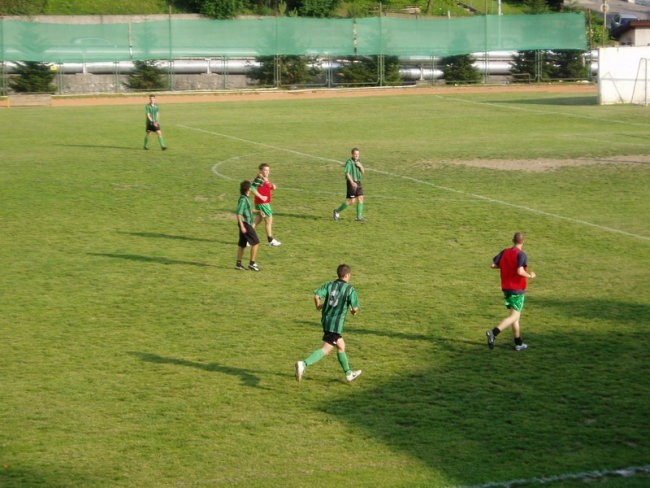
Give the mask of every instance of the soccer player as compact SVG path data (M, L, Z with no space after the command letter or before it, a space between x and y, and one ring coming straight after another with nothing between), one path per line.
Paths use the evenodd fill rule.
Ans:
M256 257L259 245L259 239L252 225L253 218L249 196L251 188L251 182L247 180L241 182L240 187L240 195L235 212L239 229L239 237L237 253L237 259L235 269L242 270L246 269L242 264L243 253L245 248L250 244L250 261L247 269L255 271L260 271L259 267L256 263Z
M259 172L252 183L252 191L254 195L255 208L260 212L256 216L253 225L254 229L263 219L265 223L265 229L269 246L274 247L280 246L281 242L273 238L272 233L272 225L273 219L271 203L272 199L272 192L277 189L276 185L269 181L270 168L268 164L264 163L259 166Z
M337 222L340 218L340 213L348 207L358 201L357 206L357 213L356 222L364 222L363 214L364 198L364 194L361 182L361 175L365 173L365 170L359 159L360 152L358 148L351 149L351 157L346 161L345 166L346 190L346 198L339 207L333 210L333 219Z
M146 120L146 132L144 140L144 150L148 150L148 144L151 133L154 132L157 136L160 147L163 151L167 149L164 140L159 122L159 108L157 104L155 95L149 95L149 103L145 106Z
M491 330L486 331L488 347L493 350L496 337L504 330L511 326L513 327L515 350L520 351L527 349L528 345L523 342L520 333L520 318L524 305L527 280L535 278L536 274L527 270L527 255L522 249L526 239L524 233L516 232L513 238L513 246L503 250L493 258L491 268L500 270L501 284L506 308L510 310L510 314Z
M345 349L345 342L342 336L345 321L348 310L355 316L359 310L359 304L357 292L349 283L352 268L345 264L340 264L337 269L338 279L324 284L314 291L314 302L317 310L321 311L321 323L324 331L322 347L314 351L303 361L295 362L295 376L297 381L301 381L307 367L316 363L325 357L336 347L338 360L342 368L348 382L352 382L361 374L361 370L352 370L349 365L348 359Z

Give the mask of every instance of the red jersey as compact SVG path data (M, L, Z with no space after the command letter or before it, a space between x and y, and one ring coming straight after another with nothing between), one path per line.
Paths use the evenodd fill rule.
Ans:
M254 180L252 184L253 189L262 196L266 196L267 200L264 202L259 199L256 194L254 197L254 204L266 204L271 203L272 198L272 194L273 188L271 182L265 181L259 174Z
M493 263L500 268L501 284L502 290L514 293L524 293L527 286L527 279L516 272L519 267L527 268L527 255L520 249L516 247L512 247L503 250L498 255L493 258Z

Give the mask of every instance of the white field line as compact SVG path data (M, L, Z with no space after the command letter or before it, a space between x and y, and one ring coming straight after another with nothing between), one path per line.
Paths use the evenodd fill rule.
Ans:
M531 213L576 224L587 226L608 232L615 233L636 239L650 241L650 237L640 235L574 218L564 216L508 202L477 194L467 192L448 187L442 186L420 179L386 171L366 168L366 170L389 177L401 179L445 191L469 197L491 203L521 210ZM340 161L289 149L221 133L183 125L179 125L179 127L194 131L238 141L245 143L301 156L316 160L343 165ZM236 160L242 156L237 156L225 161ZM224 177L221 173L215 172L214 166L212 171L219 176ZM232 178L225 178L232 180Z
M594 479L600 479L612 476L630 477L641 473L646 474L650 474L650 464L643 466L636 466L612 470L602 470L588 471L576 473L563 474L537 478L521 479L499 482L491 482L483 484L458 487L456 488L509 488L517 486L522 486L534 484L543 484L566 481L570 480L587 478Z

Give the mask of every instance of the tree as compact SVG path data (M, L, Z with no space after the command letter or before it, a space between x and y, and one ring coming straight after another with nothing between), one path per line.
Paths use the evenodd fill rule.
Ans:
M136 90L158 90L163 89L168 86L168 78L166 72L162 69L156 66L153 61L134 61L135 68L132 74L128 78L126 85L130 88Z
M308 17L317 17L322 18L327 17L331 17L341 0L302 0L298 11L301 16Z
M219 19L231 19L236 17L243 9L243 4L242 0L201 0L199 7L199 12L203 15Z
M0 0L0 15L35 15L43 13L44 8L48 0Z
M551 77L551 70L552 66L544 51L524 51L516 53L511 64L511 73L515 82L548 81Z
M56 74L48 65L38 62L26 61L28 62L16 62L16 71L18 76L10 78L9 85L14 91L24 93L54 93L57 87L52 83Z
M478 69L474 67L472 58L469 54L448 57L442 60L445 83L447 84L460 83L476 83L480 81L481 75Z
M378 56L369 56L367 57L361 57L347 58L341 68L335 75L336 82L340 84L355 84L372 85L397 84L401 82L399 71L399 59L395 56L385 56L381 58Z
M560 51L555 51L550 54L550 77L554 79L562 79L575 80L588 78L588 68L584 60L582 51L568 50L562 50Z
M255 59L260 65L254 68L250 71L248 76L263 85L303 85L314 81L320 73L319 69L309 65L308 58L300 56L263 56Z

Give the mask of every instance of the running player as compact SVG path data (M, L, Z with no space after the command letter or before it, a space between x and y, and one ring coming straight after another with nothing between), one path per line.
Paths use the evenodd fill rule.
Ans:
M314 351L303 361L295 362L295 376L297 381L301 381L307 367L316 363L325 357L336 347L338 360L342 368L348 382L352 382L361 374L361 370L352 370L349 365L348 359L345 349L345 342L342 336L345 321L348 310L355 316L359 310L359 304L357 292L349 283L352 268L345 264L340 264L337 269L338 279L324 284L314 291L314 302L317 310L321 311L321 323L324 331L322 347Z
M491 330L486 331L488 347L492 350L494 346L495 338L504 330L511 326L513 327L515 350L520 351L527 349L528 345L523 342L520 333L520 325L519 321L524 305L527 280L535 278L536 274L527 270L527 255L522 249L525 242L525 235L518 231L513 238L513 246L503 250L493 258L491 268L500 270L501 284L506 308L510 310L510 314Z

